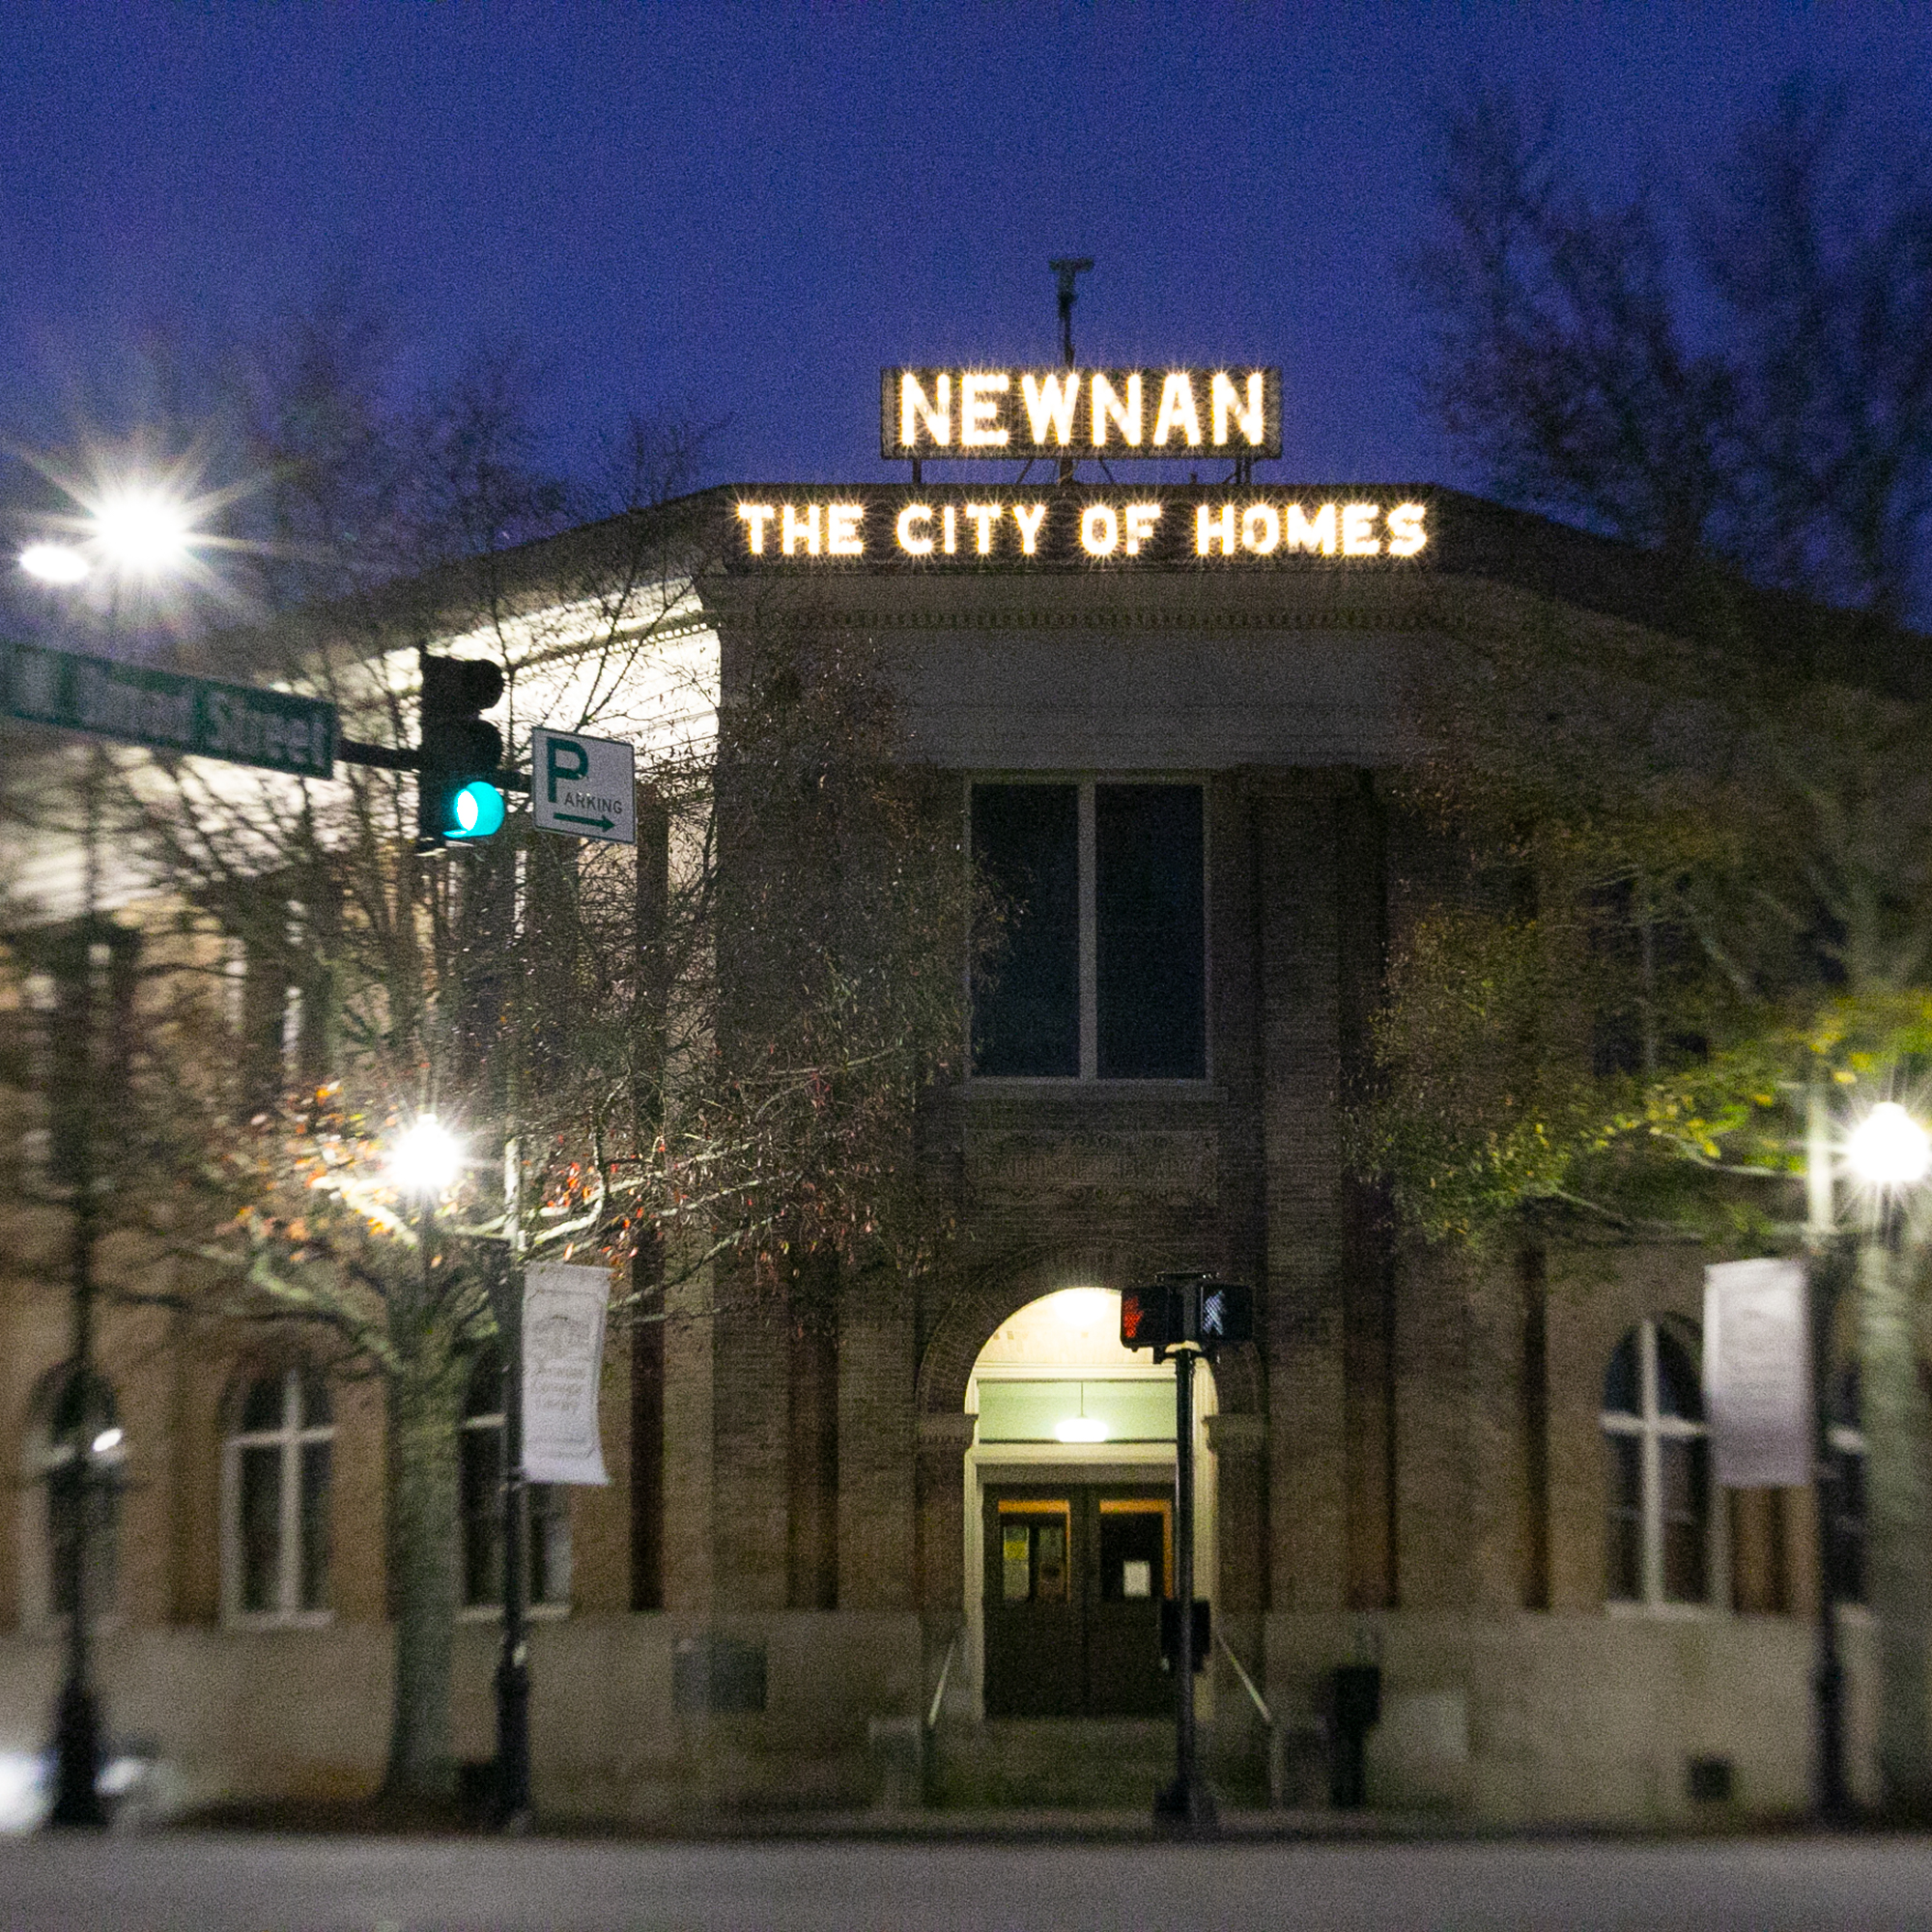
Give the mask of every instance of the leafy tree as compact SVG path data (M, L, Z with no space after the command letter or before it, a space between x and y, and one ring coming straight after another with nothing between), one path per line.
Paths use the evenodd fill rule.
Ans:
M1744 135L1701 204L1646 191L1619 205L1591 201L1569 183L1551 125L1529 134L1506 97L1476 95L1446 119L1438 239L1415 267L1434 339L1426 388L1451 439L1500 497L1637 546L1649 621L1588 620L1528 596L1442 603L1436 618L1455 645L1414 686L1428 748L1405 788L1461 845L1463 890L1412 921L1397 949L1378 1041L1384 1085L1356 1114L1360 1156L1385 1178L1406 1221L1431 1238L1520 1239L1525 1223L1597 1236L1793 1243L1808 1122L1828 1103L1844 1119L1923 1078L1932 1047L1932 805L1923 640L1903 627L1932 597L1932 159L1921 138L1878 149L1840 108L1794 88ZM1931 1802L1925 1662L1932 1574L1928 1420L1906 1302L1924 1267L1923 1208L1915 1203L1903 1265L1865 1242L1860 1349L1884 1685L1881 1759L1889 1803L1917 1809Z
M703 431L672 417L636 422L610 451L600 497L544 476L515 369L484 364L445 391L397 401L376 335L330 317L291 332L236 391L259 491L235 505L254 621L194 641L199 664L331 696L352 737L396 748L414 742L414 652L489 658L504 670L512 754L533 722L633 738L640 748L639 847L583 846L512 823L486 845L418 855L411 777L358 765L328 785L116 753L113 823L156 903L174 908L169 1012L148 1035L149 1115L169 1124L161 1170L183 1181L164 1237L213 1286L187 1298L223 1314L303 1324L341 1371L380 1377L388 1412L388 1555L397 1663L387 1790L397 1798L447 1792L457 1536L456 1454L464 1385L495 1324L496 1242L636 1267L619 1317L663 1321L665 1283L696 1276L727 1294L762 1295L811 1252L912 1270L932 1258L910 1158L916 1096L962 1037L958 946L972 909L956 828L895 760L897 725L868 646L779 596L729 615L743 687L720 713L698 600L709 523L677 501L704 454ZM473 1157L432 1223L397 1195L386 1163L396 1131L429 1111L465 1135Z

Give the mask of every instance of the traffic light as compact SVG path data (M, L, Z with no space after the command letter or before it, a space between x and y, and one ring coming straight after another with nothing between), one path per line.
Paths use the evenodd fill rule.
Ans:
M1158 1356L1175 1337L1173 1331L1173 1291L1167 1285L1157 1284L1126 1288L1121 1293L1121 1343L1129 1350L1153 1349Z
M505 688L499 668L485 661L445 658L420 651L420 709L418 769L418 850L432 850L450 838L480 838L498 831L504 820L504 801L496 781L503 752L500 732L478 715L499 701Z

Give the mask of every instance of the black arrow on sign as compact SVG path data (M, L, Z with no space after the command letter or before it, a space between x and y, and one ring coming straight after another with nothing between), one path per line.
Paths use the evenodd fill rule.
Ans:
M608 831L614 826L615 821L607 817L599 818L561 813L553 814L559 822L574 823Z

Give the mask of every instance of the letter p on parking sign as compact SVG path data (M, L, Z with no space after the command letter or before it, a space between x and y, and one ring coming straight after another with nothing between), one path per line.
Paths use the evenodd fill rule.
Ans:
M634 750L632 744L537 728L532 733L531 797L533 821L539 828L567 835L635 844Z

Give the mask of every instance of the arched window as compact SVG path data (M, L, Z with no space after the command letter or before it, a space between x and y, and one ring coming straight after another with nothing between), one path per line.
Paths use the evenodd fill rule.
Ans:
M1625 1336L1614 1352L1605 1378L1602 1422L1606 1451L1607 1595L1611 1600L1649 1604L1708 1602L1710 1592L1710 1488L1708 1443L1697 1371L1689 1349L1663 1322L1644 1321Z
M1828 1441L1832 1481L1827 1492L1828 1575L1833 1578L1833 1595L1840 1603L1864 1604L1867 1591L1865 1442L1861 1424L1860 1378L1856 1365L1843 1367L1833 1379L1829 1408Z
M230 1618L250 1623L311 1622L327 1615L331 1455L334 1425L327 1383L314 1370L293 1367L252 1378L240 1389L225 1448L225 1593Z
M76 1544L82 1552L81 1585L90 1623L113 1615L118 1605L121 1498L127 1444L111 1384L97 1374L84 1378L65 1366L43 1386L29 1441L27 1475L39 1497L43 1532L36 1551L42 1574L29 1577L28 1602L43 1619L62 1619L72 1614Z
M480 1355L469 1381L461 1435L460 1487L464 1605L474 1609L500 1606L502 1597L503 1371L502 1356L492 1348ZM570 1601L571 1550L568 1489L562 1486L529 1485L526 1489L527 1600L531 1605L563 1606Z

